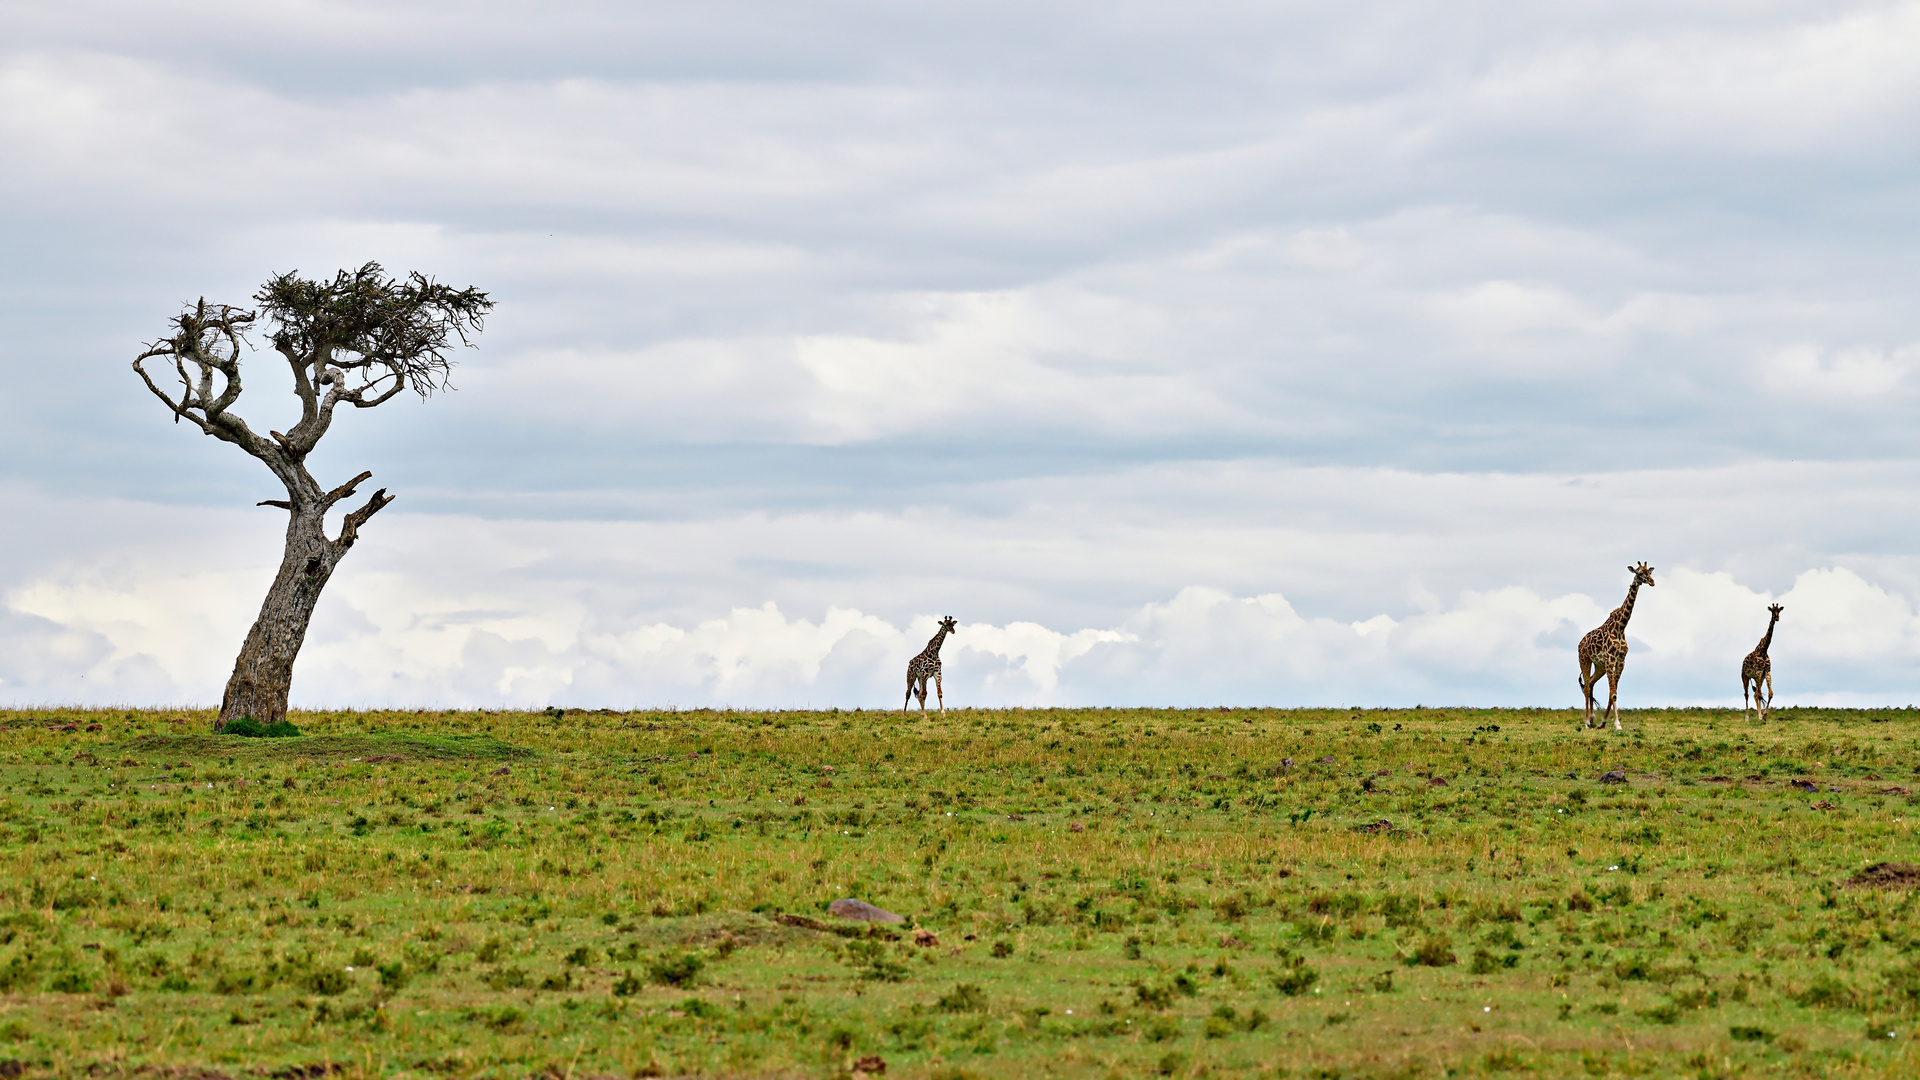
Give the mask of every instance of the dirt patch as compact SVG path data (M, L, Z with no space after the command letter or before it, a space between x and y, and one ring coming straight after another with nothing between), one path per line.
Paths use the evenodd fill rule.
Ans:
M1904 863L1883 862L1867 867L1850 877L1845 883L1848 887L1891 888L1911 888L1920 887L1920 866Z

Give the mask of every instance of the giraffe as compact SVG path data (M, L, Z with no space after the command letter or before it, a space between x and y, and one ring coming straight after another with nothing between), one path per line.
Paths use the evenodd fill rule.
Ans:
M957 632L954 617L948 616L942 619L937 632L922 651L910 661L907 673L907 688L906 699L903 703L903 714L907 712L909 704L917 694L924 716L928 678L932 679L941 711L944 715L944 695L941 683L942 669L939 653L944 638L950 633Z
M1637 591L1641 585L1654 586L1653 569L1644 562L1627 568L1635 576L1622 605L1614 610L1602 625L1583 637L1578 646L1579 673L1577 680L1585 695L1586 727L1604 727L1605 714L1597 726L1594 719L1594 689L1603 674L1609 681L1609 701L1606 713L1611 714L1616 730L1621 730L1617 705L1617 692L1629 646L1625 637L1625 629L1634 607Z
M1773 694L1770 659L1768 652L1775 628L1783 608L1782 604L1769 605L1770 619L1768 629L1754 650L1747 655L1741 666L1741 680L1743 699L1743 719L1747 713L1749 684L1751 684L1752 699L1760 721L1764 722ZM1765 699L1761 697L1763 681L1765 685Z

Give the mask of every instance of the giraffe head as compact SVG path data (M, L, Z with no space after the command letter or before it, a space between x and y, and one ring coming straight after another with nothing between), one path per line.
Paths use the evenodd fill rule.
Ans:
M1777 621L1782 611L1784 610L1783 605L1777 604L1771 604L1768 608L1773 620Z
M1653 568L1643 561L1636 566L1627 567L1634 575L1634 583L1654 587L1656 583L1653 578Z
M957 628L955 618L948 616L942 619L939 625L940 630L946 633L957 633Z

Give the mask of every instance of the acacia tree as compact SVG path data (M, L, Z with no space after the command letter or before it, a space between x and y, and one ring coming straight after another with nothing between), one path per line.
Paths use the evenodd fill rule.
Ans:
M150 391L181 419L259 459L284 485L288 497L259 502L290 512L282 564L240 652L225 691L215 731L244 716L267 725L285 719L293 666L321 591L367 521L393 500L383 487L345 516L336 538L326 535L325 516L373 474L367 470L335 488L323 489L307 470L305 460L329 429L337 405L373 408L412 388L423 400L449 383L453 340L470 346L493 302L476 288L457 290L414 272L405 280L388 278L380 264L369 262L355 271L340 271L332 281L302 279L294 271L272 277L255 296L257 312L201 300L172 320L172 336L148 345L132 365ZM284 433L271 430L261 437L232 409L242 394L241 363L248 328L263 316L269 328L268 342L290 365L301 418Z

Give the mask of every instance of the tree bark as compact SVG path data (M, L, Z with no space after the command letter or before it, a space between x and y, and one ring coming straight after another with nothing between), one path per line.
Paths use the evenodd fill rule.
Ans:
M291 500L269 504L291 507L282 564L238 656L225 691L214 731L224 731L228 723L246 716L266 725L286 719L293 668L321 593L335 568L356 540L359 526L393 500L383 489L376 491L366 505L346 516L339 539L328 539L323 525L327 509L353 494L354 488L371 474L364 473L332 492L320 495L300 468L298 475L308 483L289 485Z
M286 719L293 668L318 600L338 558L324 532L324 510L308 508L290 515L282 564L237 658L234 670L226 687L215 731L222 731L230 721L246 716L266 725Z

